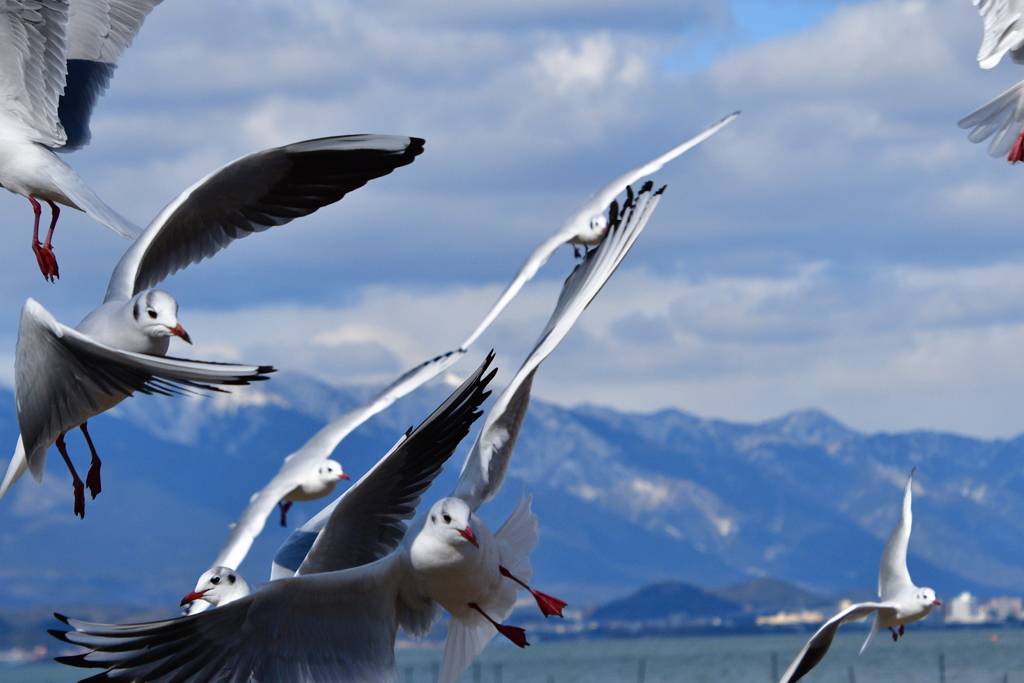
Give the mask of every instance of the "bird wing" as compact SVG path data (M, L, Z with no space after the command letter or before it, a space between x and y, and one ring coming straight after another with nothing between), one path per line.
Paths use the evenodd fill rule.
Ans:
M39 481L45 466L45 450L62 434L136 391L149 394L193 393L197 390L220 391L215 385L242 385L267 378L265 374L273 371L272 367L205 362L149 355L119 350L97 342L77 331L60 323L42 306L30 297L23 306L15 355L15 391L19 426L29 467L34 477Z
M879 572L879 596L884 601L892 600L901 592L908 588L913 589L914 585L911 580L907 566L907 551L912 527L912 487L914 470L912 470L905 487L900 517L889 537L883 551Z
M858 603L851 606L837 614L826 622L810 639L801 650L780 679L780 683L794 683L806 674L818 664L827 652L832 643L839 626L844 623L862 620L875 611L884 610L890 610L895 613L895 607L886 603Z
M963 129L973 129L967 137L972 143L979 143L992 136L993 138L988 147L988 154L995 158L1006 157L1024 128L1024 82L1020 82L985 105L960 120L957 125Z
M620 176L600 189L572 215L568 218L556 234L546 240L533 251L483 320L459 349L465 350L486 330L523 286L529 281L559 247L578 235L581 220L588 225L591 217L605 211L614 199L630 185L646 176L657 171L666 163L707 139L738 116L740 112L735 112L691 139L652 161Z
M556 347L614 272L646 225L664 190L652 191L653 185L649 180L636 196L630 188L621 213L616 211L605 238L597 248L590 251L565 282L554 311L533 349L515 376L490 409L475 443L465 462L453 495L465 499L473 511L497 494L505 478L512 453L528 407L534 374L541 363Z
M459 359L462 354L458 352L449 352L414 367L380 392L373 400L334 420L320 430L299 450L286 457L279 471L266 486L254 495L233 527L217 558L211 566L225 566L236 569L244 559L255 538L262 532L267 518L280 500L302 482L316 463L327 459L341 441L356 428L403 396L427 382Z
M149 13L163 0L74 0L70 5L67 23L67 72L65 89L59 100L58 116L68 138L61 151L72 151L85 146L91 139L89 124L92 112L98 99L108 87L119 58L131 44Z
M68 0L4 0L0 5L0 118L4 127L15 128L28 139L50 147L62 146L66 138L57 115L58 101L64 87L66 68L66 35L69 7Z
M86 653L56 658L60 662L74 667L109 669L91 680L174 681L196 683L265 681L279 683L307 683L311 681L394 681L397 677L394 648L401 607L400 589L409 572L398 555L353 570L275 581L244 598L198 614L144 624L116 625L93 624L57 615L71 630L49 632L60 640L87 648Z
M288 222L341 199L345 194L414 160L423 150L424 141L418 138L374 135L352 135L309 140L248 155L232 162L207 176L185 191L161 211L119 261L111 277L105 300L127 299L190 264L211 256L235 240Z
M333 503L296 531L285 541L274 560L276 577L287 571L308 574L340 570L372 562L388 554L398 546L406 532L406 521L412 518L423 493L442 470L443 465L480 415L479 407L489 394L485 389L496 371L485 374L493 358L493 351L470 377L415 430L411 429L381 460Z
M1024 44L1024 0L973 0L973 4L977 7L983 19L984 34L977 58L981 67L987 69L994 67L1008 51L1014 51L1013 60L1020 63L1023 55L1017 52Z

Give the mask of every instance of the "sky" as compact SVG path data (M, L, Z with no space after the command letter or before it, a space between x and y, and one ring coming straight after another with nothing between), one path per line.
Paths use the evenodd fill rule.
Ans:
M208 359L269 363L336 383L383 383L419 361L456 346L468 335L529 252L604 182L676 145L736 109L744 114L726 129L656 174L668 189L648 227L613 279L538 374L534 395L565 405L590 403L643 412L672 407L708 417L754 422L813 407L863 431L931 429L1006 438L1024 431L1024 237L1017 208L1024 170L988 156L955 122L1024 76L1014 64L983 72L975 62L982 22L969 0L850 1L806 0L542 0L345 2L341 0L168 0L152 12L95 113L91 146L64 158L114 209L143 226L175 195L212 170L248 152L309 138L350 133L408 134L428 140L421 158L309 217L249 238L163 282L196 346L174 342L170 353ZM8 244L0 260L0 382L11 383L19 309L29 295L72 326L100 302L111 270L128 243L76 211L64 211L54 241L63 276L55 286L42 281L29 247L31 212L26 199L2 192L0 229ZM467 374L486 350L495 347L508 379L539 333L574 262L568 246L557 254L454 371Z

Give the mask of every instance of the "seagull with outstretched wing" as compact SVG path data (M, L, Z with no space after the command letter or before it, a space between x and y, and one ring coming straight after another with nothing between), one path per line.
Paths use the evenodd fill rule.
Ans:
M221 250L236 239L286 223L341 199L345 194L412 161L423 149L423 140L401 136L357 135L310 140L251 154L226 165L189 188L162 210L115 266L103 304L88 314L74 329L59 322L32 298L23 307L15 358L15 391L21 439L0 489L0 498L27 468L38 481L42 478L47 448L55 443L72 473L76 514L84 516L84 487L94 496L100 491L99 460L86 428L87 420L109 409L134 393L172 393L248 383L263 378L272 368L184 360L166 356L172 335L191 342L178 320L178 303L169 293L152 288L166 277ZM64 434L81 426L93 457L85 485L75 472L64 446Z
M89 124L93 108L109 84L118 60L140 29L147 15L161 0L7 0L0 4L0 186L28 198L34 211L33 250L43 276L53 282L60 274L51 243L61 204L82 211L125 238L136 238L141 230L108 207L56 153L78 150L91 140ZM51 207L51 222L44 242L38 240L42 200Z
M874 612L875 617L871 630L861 649L862 654L880 629L890 629L894 642L904 633L904 625L926 617L934 606L941 604L931 588L920 588L914 585L910 577L906 561L912 522L911 510L913 470L905 486L900 517L883 550L879 573L879 601L853 604L831 618L813 635L782 676L780 683L794 683L816 666L826 654L840 626L845 623L863 620Z
M741 112L735 112L701 133L657 158L619 176L601 188L570 216L565 221L556 233L538 246L529 256L482 321L461 346L463 352L484 332L522 288L538 271L558 248L565 244L592 246L599 244L606 233L608 226L607 211L612 201L631 185L658 171L667 163L712 136L738 116Z

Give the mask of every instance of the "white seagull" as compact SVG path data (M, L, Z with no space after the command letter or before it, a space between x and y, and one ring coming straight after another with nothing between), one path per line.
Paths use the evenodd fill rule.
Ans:
M162 0L8 0L0 5L0 186L28 198L34 211L32 248L44 277L52 282L60 275L52 246L52 237L59 214L58 203L83 211L124 238L136 238L141 230L108 207L54 151L73 151L86 145L91 137L89 121L98 97L106 90L118 60L134 39L147 15ZM39 242L40 200L50 204L51 220L45 242Z
M853 604L827 621L812 637L793 661L782 677L780 683L794 683L816 666L826 654L840 625L848 622L861 621L874 612L875 617L871 630L860 651L862 654L880 629L888 627L895 642L904 632L904 625L926 617L934 606L941 604L931 588L920 588L913 584L907 568L906 558L912 523L911 503L913 470L905 486L900 517L884 548L879 571L879 602Z
M411 535L406 528L421 497L468 429L471 419L450 417L474 409L484 399L477 395L490 376L481 380L487 361L462 388L418 428L406 435L386 456L344 494L288 539L275 559L274 580L257 591L206 612L149 624L125 625L92 624L59 616L72 630L50 632L61 640L88 648L87 654L57 659L72 666L107 669L93 680L173 681L195 683L222 680L273 680L279 683L296 683L314 680L380 682L398 679L393 647L399 625L412 637L423 636L440 615L440 608L412 564L410 548L427 530L425 517L418 520ZM524 416L534 371L609 277L649 217L660 195L647 188L623 211L626 221L613 221L609 238L587 256L566 282L557 307L533 353L494 406L466 462L453 500L468 508L493 497L504 480L511 452ZM536 541L536 518L524 500L494 537L523 558ZM444 524L453 549L460 553L472 545L453 515L445 522L443 510L435 525ZM474 635L473 649L483 648L493 635L471 622L465 632ZM477 652L464 650L453 665L465 668ZM527 566L516 564L514 570L529 577ZM514 579L501 577L511 587Z
M218 608L162 622L123 626L86 623L57 616L74 629L68 632L50 631L56 638L92 649L86 654L57 660L78 667L110 669L95 680L163 681L171 678L182 683L253 680L296 683L312 681L391 681L398 678L393 646L399 625L413 635L424 635L439 615L437 605L422 593L408 567L407 555L396 550L422 496L481 413L478 408L490 393L485 390L495 371L487 372L493 354L418 428L408 431L386 455L330 508L337 513L311 557L344 566L343 570L273 581L246 596L203 594L212 597ZM209 582L234 570L213 570L207 574ZM184 603L206 587L201 578L199 589L187 595Z
M482 321L460 347L460 351L464 351L487 329L519 291L537 272L560 246L567 244L593 246L601 242L608 226L608 219L605 213L613 200L634 183L658 171L667 163L712 136L738 116L741 112L735 112L696 136L655 159L621 175L602 187L571 215L564 222L556 233L538 246L528 257L507 287Z
M973 129L967 138L972 142L979 143L994 135L988 149L989 155L996 158L1005 156L1012 163L1024 160L1024 80L958 122L960 128ZM973 4L979 8L984 24L984 36L977 58L980 66L985 69L993 68L1009 51L1014 62L1024 64L1024 0L973 0Z
M214 389L214 385L246 384L264 377L272 368L185 360L165 356L171 335L191 341L177 319L177 302L169 293L151 288L173 272L215 254L234 240L311 213L342 198L346 193L411 162L423 149L422 139L394 136L357 135L310 140L245 156L219 169L189 188L162 210L116 265L102 305L87 315L75 329L62 324L32 298L23 307L15 358L15 391L21 439L0 489L0 498L27 468L38 481L42 478L48 446L56 443L72 474L75 490L75 513L84 516L84 488L67 455L63 437L70 430L81 426L93 460L85 483L94 497L100 490L99 460L86 430L86 420L113 407L133 393L173 393L195 389Z
M194 590L185 596L181 601L181 606L191 603L200 601L214 607L220 606L247 596L251 592L248 584L233 568L218 566L210 569L201 576Z

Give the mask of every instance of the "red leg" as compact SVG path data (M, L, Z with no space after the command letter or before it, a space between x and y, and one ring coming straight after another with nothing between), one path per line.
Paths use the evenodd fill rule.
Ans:
M904 635L904 625L901 624L899 627L898 632L901 637Z
M56 445L66 464L73 478L74 498L74 514L84 519L85 509L85 505L84 486L69 458L64 440L64 434L61 434L56 441Z
M293 504L291 501L279 501L278 505L280 510L280 523L282 527L286 527L287 525L286 517L288 512Z
M892 633L892 637L894 643L898 640L898 636L896 630L890 627L889 629Z
M468 606L478 612L494 626L499 632L521 648L530 646L526 639L525 632L522 628L500 624L495 621L489 616L475 603L468 603Z
M52 239L54 232L60 213L59 207L52 200L46 200L51 209L51 221L45 241L42 247L44 253L48 255L49 261L52 268L51 273L51 281L59 278L59 270L56 258L53 252Z
M91 459L90 468L87 474L86 481L86 485L89 489L93 499L101 492L101 483L100 474L101 462L87 429L87 422L84 422L80 427L85 437L91 453Z
M52 282L59 276L56 261L50 241L59 212L54 204L48 201L53 209L51 224L46 244L39 243L39 223L41 215L41 206L34 197L28 196L34 213L34 221L32 247L37 259L37 263L45 279Z
M1007 160L1011 163L1015 163L1020 161L1024 161L1024 131L1022 131L1010 151Z
M559 599L535 590L514 576L504 566L499 566L500 573L504 576L514 581L531 592L545 617L553 615L563 617L562 610L566 607L567 603Z

